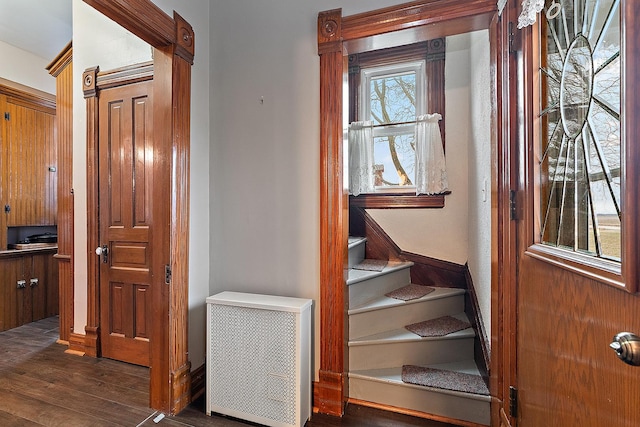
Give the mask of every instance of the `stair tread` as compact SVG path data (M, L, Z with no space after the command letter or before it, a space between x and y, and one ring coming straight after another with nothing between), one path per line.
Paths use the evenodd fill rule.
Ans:
M402 374L402 366L394 367L380 369L360 370L350 371L348 375L350 379L363 379L398 385L422 390L427 389L442 393L471 398L482 401L491 402L491 396L458 391L404 383L401 378ZM480 375L475 363L472 359L462 361L439 364L423 365L426 367L476 375Z
M383 295L360 306L349 309L347 314L352 315L372 311L418 303L430 300L435 300L448 297L464 294L466 290L458 288L454 288L434 287L436 290L420 298L406 301L400 300Z
M358 245L366 242L367 241L366 237L362 237L350 236L348 238L348 247L349 249Z
M348 345L352 346L378 344L386 344L396 342L410 342L436 340L471 338L475 337L475 333L472 327L442 336L430 337L422 337L409 331L403 327L396 329L385 331L370 335L357 338L349 341ZM469 321L465 313L459 313L451 316L468 323Z
M357 283L373 278L391 273L400 270L411 267L414 263L412 262L389 261L382 271L373 271L350 269L348 271L347 285L351 285Z

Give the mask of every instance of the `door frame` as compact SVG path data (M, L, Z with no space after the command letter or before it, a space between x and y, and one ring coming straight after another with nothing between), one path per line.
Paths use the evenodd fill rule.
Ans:
M153 47L153 104L154 166L154 181L153 200L166 201L166 187L171 189L169 203L155 203L152 208L153 222L161 225L154 229L154 249L150 266L154 273L152 286L163 291L154 293L152 303L150 389L150 408L173 414L178 413L190 403L190 362L188 358L188 290L190 115L191 71L194 55L194 33L190 24L174 11L173 18L166 14L150 0L83 0L89 5ZM100 356L99 329L99 266L94 251L99 243L97 168L97 109L96 86L98 67L83 73L83 90L90 95L87 99L87 176L88 245L87 324L85 328L85 352L95 357ZM169 284L165 284L165 267L168 271Z
M490 29L492 76L495 92L492 98L492 115L495 119L492 128L492 143L497 149L497 158L492 160L492 198L497 201L492 210L492 227L496 227L492 241L492 340L495 348L499 348L504 318L497 310L502 304L503 288L511 283L504 273L505 256L512 238L508 228L509 186L504 177L509 174L507 140L505 131L498 132L505 114L497 100L502 98L503 86L509 84L501 65L506 37L494 0L428 0L402 4L345 17L340 8L322 12L318 15L317 43L320 60L320 305L320 358L319 379L314 388L314 405L320 412L340 416L344 414L344 405L348 396L348 381L346 370L348 356L346 311L348 305L346 288L348 221L348 194L343 184L343 137L345 130L343 119L343 88L346 77L345 55L482 29ZM503 401L503 389L498 373L504 369L504 354L496 351L491 360L491 394L496 398L492 407L492 419L497 420L499 403Z

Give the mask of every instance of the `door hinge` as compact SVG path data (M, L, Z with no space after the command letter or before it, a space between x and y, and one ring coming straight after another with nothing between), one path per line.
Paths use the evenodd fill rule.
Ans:
M513 220L517 220L517 192L514 190L510 190L510 197L509 195L510 201L510 219Z
M518 391L516 387L510 385L509 390L509 412L511 417L513 418L517 418L518 402Z
M5 112L4 115L4 119L8 121L10 120L10 114L9 112Z
M508 44L509 54L515 53L516 51L515 46L514 48L515 40L515 32L514 28L515 26L513 22L509 22L508 25Z
M172 271L170 265L165 265L165 284L170 284L172 275Z

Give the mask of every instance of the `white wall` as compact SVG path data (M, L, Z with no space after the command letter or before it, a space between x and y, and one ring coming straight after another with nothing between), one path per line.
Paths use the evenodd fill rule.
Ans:
M50 75L46 68L54 58L46 59L1 41L0 42L0 77L9 80L52 94L56 94L56 82L54 77Z
M471 130L471 143L469 147L469 252L468 267L472 277L486 333L490 336L491 330L491 240L492 236L491 223L491 155L492 151L491 136L491 91L489 34L487 30L470 33L470 74L471 100L470 104Z
M315 372L319 366L319 244L319 58L317 54L317 13L342 6L344 16L402 2L359 0L342 1L310 0L274 0L267 2L248 0L212 0L211 5L211 152L211 235L210 290L212 294L227 290L310 298L314 300L315 328Z
M205 0L184 2L177 0L157 0L156 4L172 17L174 8L194 27L196 44L196 55L192 73L191 138L191 181L189 271L190 275L189 294L189 338L190 358L193 369L204 363L205 341L205 307L204 300L209 293L209 146L209 51L209 2ZM82 73L86 68L99 65L102 71L151 59L151 47L108 19L80 0L73 0L74 80L80 82ZM86 109L80 85L74 87L74 171L75 247L74 260L75 298L74 331L83 335L86 322L87 245L86 226L87 222L86 203Z
M441 209L391 209L367 210L371 215L400 248L406 251L463 265L467 262L468 254L469 177L468 172L471 119L469 105L470 100L469 43L469 35L459 35L446 38L445 81L445 137L447 172L450 192L445 198L445 207Z

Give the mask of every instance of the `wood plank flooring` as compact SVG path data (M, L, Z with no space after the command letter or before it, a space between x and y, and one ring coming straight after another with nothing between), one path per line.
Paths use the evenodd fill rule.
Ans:
M67 427L104 426L127 426L202 427L207 426L230 427L246 427L254 424L221 416L207 416L204 412L204 398L198 399L178 415L173 417L167 416L155 422L160 413L148 408L148 390L149 376L147 368L110 360L76 356L64 353L67 347L56 343L58 336L58 317L52 317L0 333L0 426L63 426ZM451 427L451 425L350 404L343 418L314 414L305 427L408 427L412 426L435 427Z

